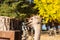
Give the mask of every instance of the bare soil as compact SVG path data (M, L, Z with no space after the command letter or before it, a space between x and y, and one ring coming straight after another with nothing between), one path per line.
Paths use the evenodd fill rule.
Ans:
M47 34L42 34L40 40L60 40L60 34L58 35L54 35L50 36ZM33 40L33 38L34 37L30 36L29 35L28 40Z

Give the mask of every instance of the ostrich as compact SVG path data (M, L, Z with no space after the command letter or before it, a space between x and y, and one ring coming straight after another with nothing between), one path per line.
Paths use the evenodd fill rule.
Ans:
M40 40L41 30L41 22L42 18L40 16L36 15L32 15L29 19L28 21L29 25L28 23L29 26L30 24L31 28L32 26L35 32L34 36L34 40Z

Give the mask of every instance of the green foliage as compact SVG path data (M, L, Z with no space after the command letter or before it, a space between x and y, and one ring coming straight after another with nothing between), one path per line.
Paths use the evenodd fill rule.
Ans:
M39 12L38 11L39 15L42 15L46 23L47 23L49 19L49 21L55 20L53 21L58 20L59 23L60 21L59 17L60 19L60 0L34 0L34 3L37 5L33 8L38 8Z
M11 0L1 0L0 7L0 15L3 16L7 16L17 18L24 19L24 18L28 16L26 15L29 15L33 13L37 13L38 12L34 9L33 8L34 4L29 4L29 2L24 0L17 0L19 1Z

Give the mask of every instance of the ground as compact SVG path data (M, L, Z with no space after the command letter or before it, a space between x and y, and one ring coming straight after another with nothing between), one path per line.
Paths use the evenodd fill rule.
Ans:
M60 34L58 34L54 36L55 35L50 36L47 34L42 34L40 40L60 40ZM28 40L33 40L31 38L33 37L29 36Z
M60 40L60 35L52 36L50 36L46 34L47 35L41 35L41 40Z
M60 35L53 36L45 35L41 35L41 39L39 40L60 40ZM28 40L33 40L30 38L32 38L30 35Z

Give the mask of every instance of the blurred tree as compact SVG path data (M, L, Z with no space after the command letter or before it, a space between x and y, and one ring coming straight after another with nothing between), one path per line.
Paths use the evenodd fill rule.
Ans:
M37 5L33 8L36 8L40 11L38 12L41 17L42 15L45 21L45 23L47 23L49 19L49 21L55 20L53 21L58 20L59 23L60 21L60 6L59 8L60 4L60 1L58 0L34 0L34 3Z
M31 4L29 4L29 1L21 0L1 0L0 3L0 15L3 16L7 16L11 17L22 18L20 19L24 18L23 19L29 15L33 13L37 13L37 10L33 9L34 5L33 3Z

